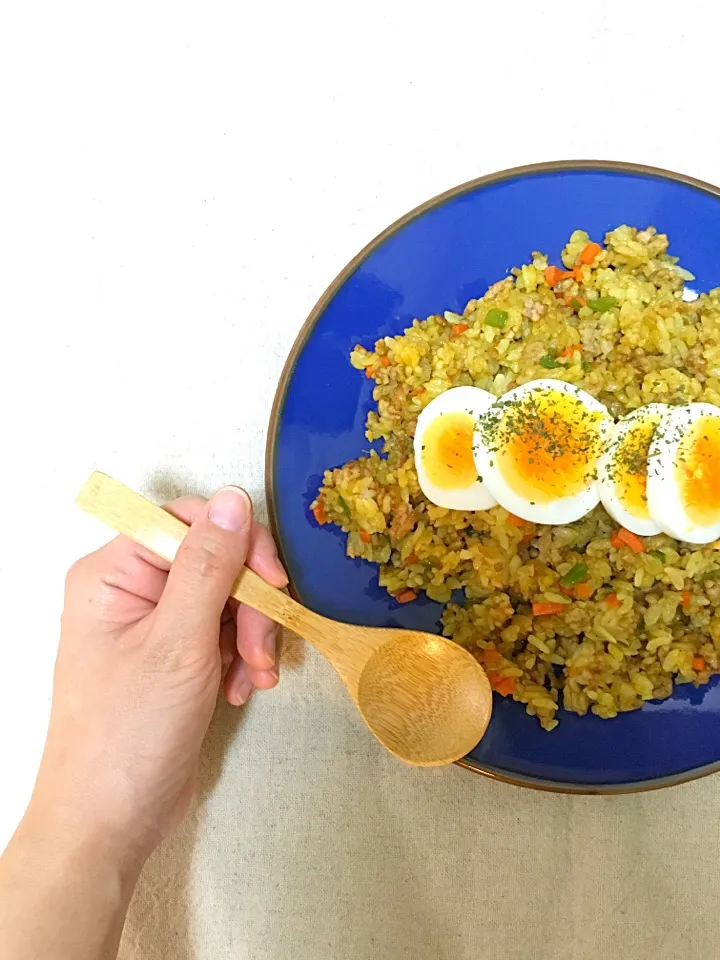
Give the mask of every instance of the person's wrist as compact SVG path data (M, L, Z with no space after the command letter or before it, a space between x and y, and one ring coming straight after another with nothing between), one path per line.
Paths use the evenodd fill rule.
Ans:
M58 818L34 797L21 823L0 860L0 941L10 937L10 953L25 957L75 957L80 946L83 956L115 957L126 914L142 864L140 859L120 852L103 834L64 817Z
M123 895L130 895L144 864L152 849L151 844L143 844L132 836L122 836L114 824L104 818L101 810L98 815L90 813L82 804L74 804L70 798L51 795L47 797L36 789L16 835L34 858L56 865L81 870L93 875L99 873L110 884L116 883Z
M139 873L145 861L161 841L162 836L144 789L138 790L138 786L91 744L89 749L62 752L57 746L57 736L51 744L49 736L26 818L38 832L58 836L67 834L69 842L81 847L89 846L100 850L126 874Z

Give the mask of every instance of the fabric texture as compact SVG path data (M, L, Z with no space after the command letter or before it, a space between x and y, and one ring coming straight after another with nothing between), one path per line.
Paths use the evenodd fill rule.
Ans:
M187 821L147 864L131 908L121 951L122 960L473 960L679 960L715 957L717 901L720 874L714 828L720 803L720 776L656 793L618 797L575 797L530 791L494 782L459 768L416 771L387 756L364 727L330 666L297 638L285 637L281 685L273 692L256 694L242 711L219 704L204 748L198 799Z
M75 558L105 541L107 532L72 505L91 468L100 468L158 501L239 481L262 503L265 433L275 386L296 333L325 286L375 234L419 203L467 179L516 165L563 157L601 157L651 163L719 183L715 83L705 83L701 67L717 63L717 9L691 0L672 17L620 0L550 12L549 6L368 0L361 7L322 0L301 3L80 3L7 4L0 36L0 70L4 74L0 255L3 548L0 552L0 726L1 734L0 846L23 812L43 747L65 569ZM254 696L242 712L220 705L205 746L197 803L184 825L147 864L128 918L121 960L714 960L718 956L720 776L654 793L609 799L541 794L495 783L458 768L416 771L388 757L364 728L332 670L298 641L288 637L280 688Z
M131 909L121 955L124 960L363 960L678 960L715 957L718 877L716 830L720 777L650 794L614 798L572 797L534 792L496 783L458 768L426 771L409 769L386 755L363 727L329 666L295 640L287 641L282 683L276 693L257 695L244 712L219 707L206 744L198 802L186 824L148 863Z

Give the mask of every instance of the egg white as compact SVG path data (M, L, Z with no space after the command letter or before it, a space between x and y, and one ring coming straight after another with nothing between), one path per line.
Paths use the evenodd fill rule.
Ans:
M448 413L467 413L476 421L489 408L496 398L487 391L471 386L450 388L432 400L419 414L414 439L415 462L420 486L425 496L435 505L451 509L464 510L486 510L498 503L490 493L485 483L476 479L468 486L450 489L439 487L430 480L424 462L423 451L425 434L428 428L438 417Z
M720 418L720 407L707 403L693 403L686 405L668 407L657 429L649 450L647 487L648 507L652 518L657 524L661 531L674 538L685 542L697 544L708 543L720 538L720 521L711 525L701 525L693 521L687 512L675 474L683 439L697 420L707 416Z
M575 386L564 381L547 378L528 382L507 393L482 416L475 431L474 452L476 467L490 492L505 509L522 519L543 524L555 525L569 523L579 519L595 507L599 501L599 491L594 474L585 487L577 493L545 502L535 502L515 491L502 474L498 462L497 450L493 448L493 424L498 424L502 417L503 405L522 399L534 393L540 394L552 391L568 394L581 403L589 412L601 414L602 418L598 426L603 444L612 423L606 407L589 394Z
M598 482L601 502L608 513L615 521L628 530L638 535L649 536L661 533L661 528L652 517L640 517L629 511L618 493L618 486L616 479L622 470L622 465L616 461L626 434L639 424L649 418L663 417L670 408L666 404L652 403L637 409L621 419L613 426L609 434L606 448L598 463Z

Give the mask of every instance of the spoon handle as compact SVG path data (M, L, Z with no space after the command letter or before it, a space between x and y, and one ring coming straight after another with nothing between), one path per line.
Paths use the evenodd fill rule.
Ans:
M82 509L169 562L173 561L179 547L189 528L185 523L116 480L97 470L90 477L75 500ZM231 596L265 615L303 637L327 657L349 686L357 671L356 661L360 650L352 651L352 644L337 635L344 631L352 631L352 627L335 623L309 610L278 589L270 585L248 568L243 568L232 589Z

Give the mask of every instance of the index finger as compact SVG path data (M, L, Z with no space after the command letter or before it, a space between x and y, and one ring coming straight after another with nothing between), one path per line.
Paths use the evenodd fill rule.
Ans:
M248 665L258 671L265 672L277 664L276 646L277 624L258 612L244 605L239 605L236 612L238 653ZM286 586L288 582L287 575L279 560L274 542L269 532L259 524L255 524L247 565L272 585L279 588Z
M169 562L124 535L118 535L98 552L110 560L122 559L131 556L151 565L159 570L168 572L171 566ZM205 498L195 495L186 495L163 506L163 509L189 525L201 514L207 502Z
M93 579L154 604L160 599L165 585L170 564L124 535L120 535L81 561L85 571ZM194 517L199 515L206 501L202 497L186 496L172 502L165 509L186 522L191 522Z

